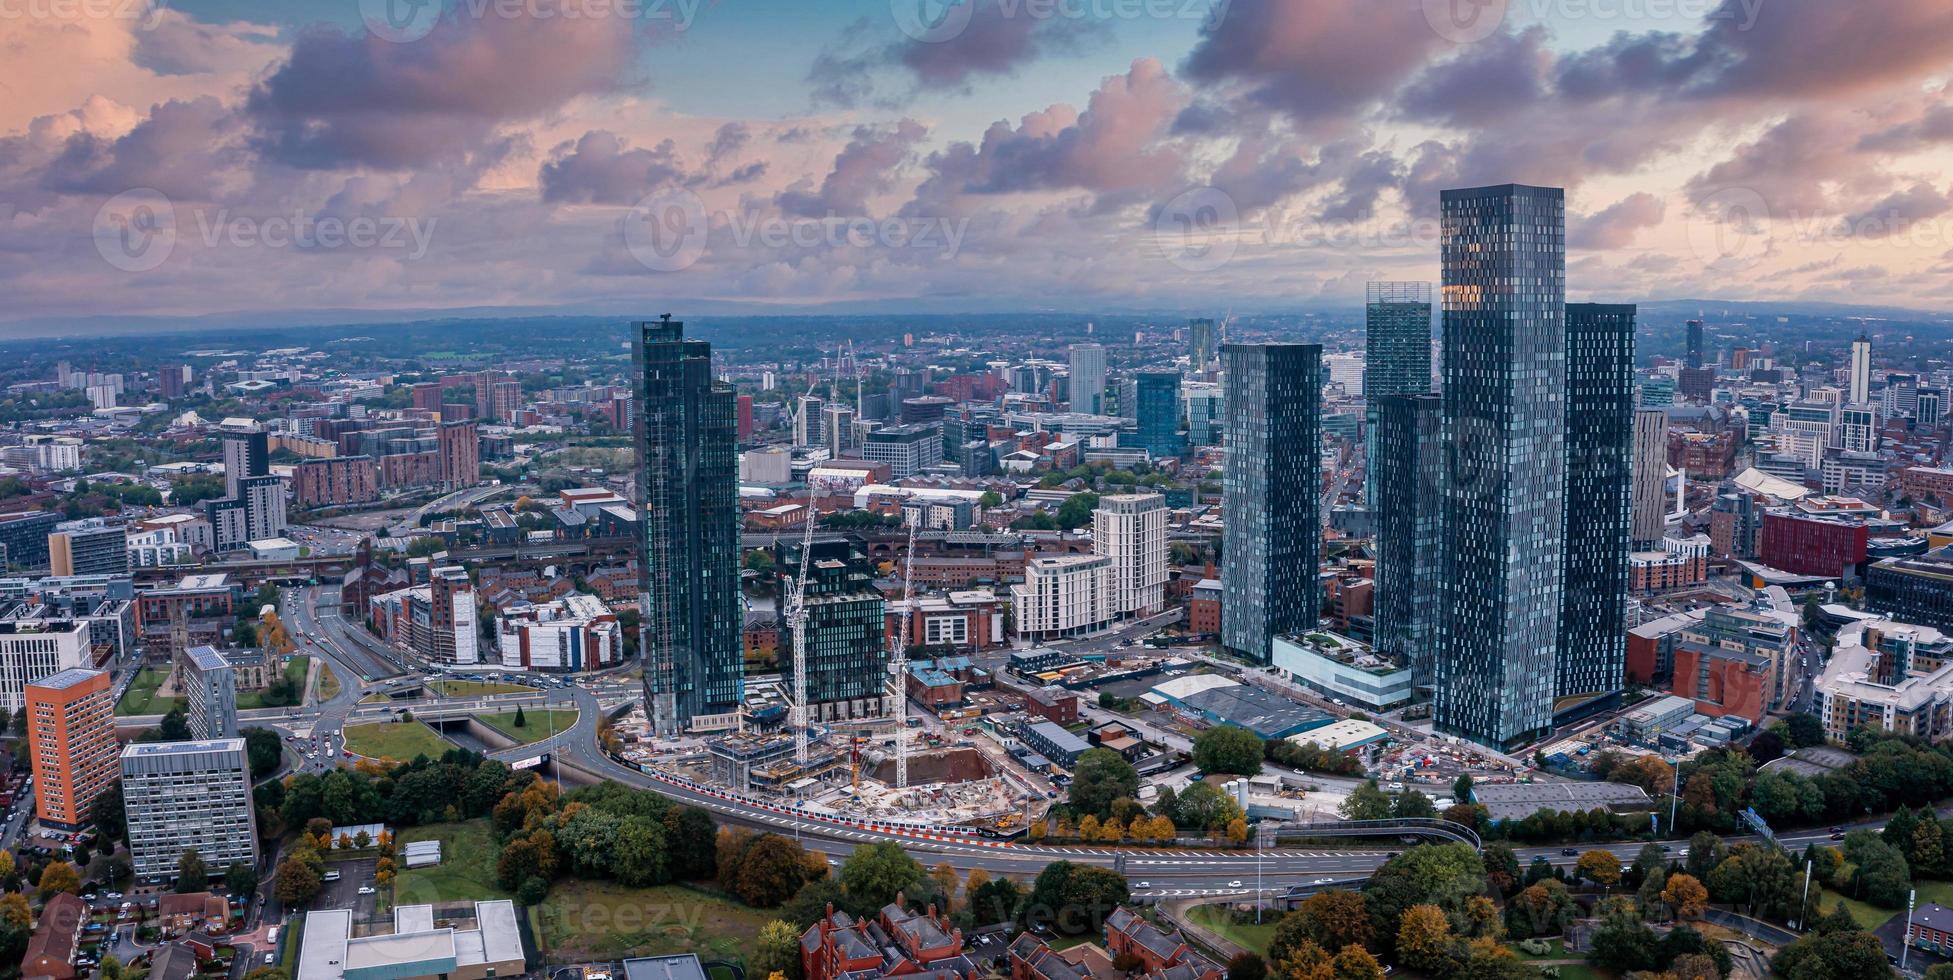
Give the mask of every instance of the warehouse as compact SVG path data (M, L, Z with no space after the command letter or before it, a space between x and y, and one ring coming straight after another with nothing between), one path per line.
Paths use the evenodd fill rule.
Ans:
M1472 789L1472 801L1486 807L1489 817L1494 820L1522 820L1539 811L1587 811L1597 808L1618 812L1642 812L1652 809L1652 802L1646 791L1637 786L1621 783L1581 783L1475 784Z

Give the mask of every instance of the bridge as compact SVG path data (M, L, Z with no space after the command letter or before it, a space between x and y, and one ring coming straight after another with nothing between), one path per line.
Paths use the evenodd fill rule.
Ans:
M1462 824L1435 818L1399 818L1395 819L1360 821L1319 821L1283 824L1274 831L1277 838L1296 839L1347 837L1415 837L1467 844L1475 850L1482 850L1482 843L1476 832Z

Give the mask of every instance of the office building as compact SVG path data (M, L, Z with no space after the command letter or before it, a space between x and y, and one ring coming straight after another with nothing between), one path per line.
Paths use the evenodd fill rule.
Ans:
M262 426L251 420L239 418L228 418L221 423L218 430L222 446L227 496L236 497L240 495L241 481L247 478L267 475L269 471L269 435Z
M1378 421L1374 430L1376 453L1370 462L1375 489L1369 503L1375 525L1376 554L1374 607L1376 650L1410 667L1416 690L1428 693L1433 683L1437 651L1443 463L1445 452L1441 430L1441 399L1436 394L1390 395L1373 406Z
M1866 604L1869 609L1902 621L1930 625L1942 630L1953 631L1953 546L1943 546L1925 554L1883 559L1870 565L1866 574Z
M1366 405L1366 501L1375 500L1379 445L1376 433L1379 423L1379 404L1392 396L1430 392L1432 373L1431 304L1430 287L1428 282L1371 282L1367 284L1365 358L1363 394Z
M1071 412L1098 414L1103 411L1106 382L1106 357L1104 347L1095 343L1072 344L1069 349L1069 399Z
M824 400L811 394L798 399L796 412L794 417L793 442L794 446L814 446L824 444L823 418Z
M622 630L616 615L595 595L572 593L545 603L521 603L503 611L497 620L498 650L502 666L523 671L580 671L607 668L620 663L623 655Z
M1164 589L1167 578L1166 506L1163 495L1152 493L1103 495L1093 515L1094 553L1111 558L1110 605L1114 615L1141 619L1164 610Z
M70 668L92 666L89 623L74 619L30 619L0 619L0 707L17 717L23 709L25 685L41 681Z
M739 590L740 524L735 459L735 394L730 387L713 381L710 343L684 339L682 323L666 318L636 325L635 366L638 377L637 452L644 547L639 559L648 586L643 603L645 677L648 709L658 733L733 727L743 696L742 602Z
M1644 550L1657 544L1664 535L1665 527L1668 416L1664 409L1649 407L1635 410L1633 420L1633 443L1630 534L1633 547Z
M1516 747L1550 730L1556 682L1561 598L1567 368L1564 290L1564 199L1560 188L1503 185L1444 191L1441 196L1443 294L1442 433L1453 459L1444 486L1439 651L1434 680L1434 719L1437 729L1495 747Z
M1186 404L1185 413L1188 423L1188 440L1194 448L1216 445L1220 437L1224 416L1224 402L1221 384L1216 383L1188 381L1181 387Z
M1871 400L1870 388L1871 376L1871 341L1869 336L1861 333L1860 337L1851 342L1850 348L1847 395L1849 404L1864 404Z
M887 713L886 603L875 587L867 558L843 538L814 540L809 553L804 636L807 658L808 720L817 723L881 717ZM783 576L797 575L801 564L800 541L796 538L776 545L776 567ZM790 659L780 665L783 679L794 676ZM788 656L799 656L801 651L792 648Z
M855 449L855 414L853 408L834 402L823 407L820 427L823 438L822 443L828 451L830 458L839 458Z
M878 429L866 435L862 446L862 459L888 464L891 478L897 480L915 475L924 469L941 463L943 458L941 425L934 423L915 423Z
M232 738L238 735L235 674L224 655L211 646L193 646L179 660L177 676L179 689L187 699L186 717L192 737L205 740Z
M1686 340L1685 367L1693 369L1703 368L1705 364L1705 323L1699 319L1691 319L1686 322Z
M174 879L183 851L195 849L213 875L236 863L257 864L257 838L247 750L243 738L131 744L122 750L120 761L128 841L137 879L163 881Z
M120 524L110 524L100 518L61 523L47 538L51 574L55 576L100 575L128 575L129 565L127 526Z
M1234 654L1264 665L1270 661L1274 636L1314 627L1319 617L1320 483L1321 348L1317 345L1280 343L1260 345L1223 345L1226 369L1224 463L1223 468L1222 643Z
M1212 318L1193 318L1188 321L1189 337L1189 355L1190 365L1194 374L1199 376L1204 370L1206 365L1218 355L1220 338L1217 324Z
M114 716L114 692L110 673L84 668L69 668L26 686L26 729L30 743L37 818L44 824L76 829L89 821L89 810L98 796L113 785L119 772Z
M1623 685L1630 544L1630 492L1635 421L1633 366L1636 307L1616 304L1569 304L1566 309L1566 386L1564 416L1565 449L1560 613L1556 697L1613 693Z
M1158 460L1176 458L1184 452L1185 442L1180 432L1180 376L1177 372L1155 371L1142 371L1133 376L1133 416L1136 421L1137 444Z
M63 515L57 511L25 511L12 514L0 515L0 558L4 558L4 567L11 569L38 569L47 567L49 560L49 535L57 525L63 522Z

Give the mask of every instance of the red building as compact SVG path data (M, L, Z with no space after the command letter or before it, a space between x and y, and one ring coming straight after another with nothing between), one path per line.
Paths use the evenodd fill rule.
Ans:
M914 650L930 649L969 652L987 650L1005 643L1003 606L995 594L987 590L965 590L939 596L917 597L910 600L893 599L886 604L885 635L887 644L892 646L901 632L904 608L908 608L909 647Z
M1116 959L1129 954L1138 962L1136 973L1156 978L1170 974L1178 980L1224 980L1224 972L1192 949L1177 931L1162 929L1124 906L1109 915L1104 923L1105 939L1104 948Z
M752 395L737 395L736 402L736 439L743 444L750 442L755 427L754 422L754 404Z
M1763 719L1767 711L1771 684L1771 662L1761 656L1683 642L1674 649L1672 694L1694 700L1697 712L1713 717L1734 715L1755 723Z
M1866 523L1849 519L1817 517L1790 510L1776 510L1765 513L1762 523L1758 559L1763 565L1797 574L1837 577L1866 560L1869 533Z
M1077 695L1073 692L1058 687L1044 687L1028 690L1024 711L1060 725L1070 725L1076 723L1079 716Z
M294 502L301 507L338 506L373 502L379 499L378 468L372 456L358 455L300 461L293 469Z
M855 920L829 906L824 917L804 931L800 945L803 980L860 980L864 977L892 977L929 974L936 980L948 977L970 980L980 974L975 963L963 954L963 936L933 904L923 914L905 911L899 892L895 902L883 907L875 920Z
M1188 604L1188 614L1189 630L1196 633L1219 634L1221 619L1221 583L1216 579L1209 578L1195 584Z

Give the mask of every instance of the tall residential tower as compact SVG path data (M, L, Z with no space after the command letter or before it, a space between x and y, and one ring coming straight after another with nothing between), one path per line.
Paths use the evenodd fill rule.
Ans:
M1269 663L1275 635L1314 627L1319 617L1318 561L1320 552L1320 410L1322 382L1320 345L1274 343L1258 345L1224 344L1222 350L1226 368L1224 462L1223 471L1222 644L1232 652L1257 663Z
M1379 405L1384 399L1398 395L1430 392L1432 371L1431 298L1429 282L1369 282L1367 287L1365 356L1363 386L1366 409L1366 502L1374 501L1379 448L1376 433L1379 423Z
M1630 490L1635 422L1633 363L1636 311L1635 305L1574 304L1566 306L1566 374L1562 584L1555 697L1612 694L1624 684L1627 594L1630 544Z

